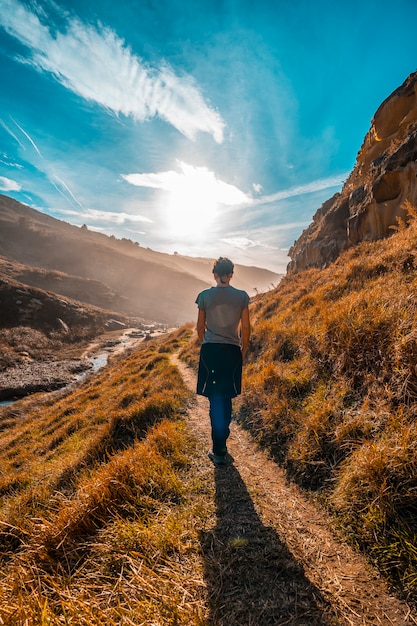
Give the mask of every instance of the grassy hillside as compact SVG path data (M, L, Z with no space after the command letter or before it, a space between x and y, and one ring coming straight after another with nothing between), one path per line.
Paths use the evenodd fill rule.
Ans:
M417 211L407 203L408 223L399 222L391 237L379 242L361 244L345 253L326 270L308 270L285 278L275 290L254 299L251 305L253 332L244 375L244 392L236 404L237 418L286 470L290 477L315 495L332 512L339 527L354 545L363 550L393 584L415 602L417 598L417 237ZM182 357L195 368L198 356L196 339L182 349Z
M148 342L139 350L108 368L99 376L64 397L52 396L49 401L26 400L2 413L0 452L0 539L1 543L0 566L2 581L0 592L0 621L4 624L83 624L198 623L195 592L187 594L189 567L197 557L197 549L190 550L191 521L194 511L183 484L194 443L185 432L181 420L189 395L178 372L169 362L168 353L187 339L190 331L185 327L162 346L158 341Z
M62 272L23 265L15 261L11 262L4 258L0 257L0 280L18 282L24 285L40 289L93 306L112 311L122 311L127 307L124 299L101 282L95 280L72 275Z
M318 492L352 541L370 555L389 578L416 599L417 595L417 231L416 211L408 204L409 224L400 222L392 236L381 242L363 243L345 253L327 269L306 271L284 279L275 291L256 299L251 307L254 329L245 377L245 393L240 404L240 418L262 444L268 447L293 478L306 488Z
M195 484L188 468L196 443L185 430L182 418L190 396L177 370L169 364L169 352L181 348L183 358L195 365L198 352L190 324L164 339L149 341L76 390L41 402L29 399L2 411L0 453L0 574L0 617L4 624L82 624L159 623L193 625L205 623L201 610L204 590L194 584L192 574L201 568L197 524L202 524L206 514L197 497L203 486ZM274 291L252 300L253 337L245 369L244 392L235 405L236 415L294 479L332 511L335 520L352 542L361 548L411 601L417 602L417 365L417 212L409 206L409 224L400 223L391 237L381 242L362 244L342 255L330 268L310 270L284 279Z

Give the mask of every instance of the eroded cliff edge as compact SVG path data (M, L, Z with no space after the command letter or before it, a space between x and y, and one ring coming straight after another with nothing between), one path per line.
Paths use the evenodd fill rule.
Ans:
M342 251L362 241L382 239L392 233L391 226L397 224L397 217L405 217L404 202L408 199L412 204L417 205L417 72L413 72L380 106L373 117L369 131L358 154L355 166L340 192L324 203L316 212L310 225L302 234L289 251L291 261L288 266L288 273L294 273L310 267L324 267L337 258Z

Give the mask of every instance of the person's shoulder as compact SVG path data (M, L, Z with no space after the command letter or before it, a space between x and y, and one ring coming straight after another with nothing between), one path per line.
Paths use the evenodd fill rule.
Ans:
M196 302L203 300L204 300L211 291L213 288L214 287L210 287L203 290L197 295Z
M198 295L198 297L202 295L205 295L211 292L215 288L211 287L209 287L201 291Z
M236 293L240 294L246 298L250 298L249 297L248 293L244 290L235 288L236 287L231 286L231 287Z
M233 299L240 302L241 306L245 307L249 305L250 298L248 294L245 290L238 289L234 287L230 286L233 290Z

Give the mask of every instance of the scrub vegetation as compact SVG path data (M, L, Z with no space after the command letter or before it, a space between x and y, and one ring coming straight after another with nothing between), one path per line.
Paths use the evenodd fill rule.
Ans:
M198 565L198 521L204 519L197 494L193 493L193 477L189 475L189 462L196 444L184 428L183 418L190 396L177 369L170 364L169 351L188 340L191 328L185 327L170 336L164 346L157 340L146 342L133 353L115 361L99 375L69 393L42 401L37 398L27 399L3 411L1 423L0 464L1 560L0 623L13 625L30 624L198 624L201 596L192 580Z
M332 512L350 540L370 557L391 581L410 598L417 599L417 239L417 211L407 202L408 222L399 221L390 237L382 241L361 244L347 251L326 270L312 269L284 278L276 290L255 299L252 305L253 334L245 372L245 392L239 404L239 419L300 485L316 494Z

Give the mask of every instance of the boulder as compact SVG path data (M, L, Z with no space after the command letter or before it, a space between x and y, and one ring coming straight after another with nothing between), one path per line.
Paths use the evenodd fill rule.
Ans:
M69 333L70 331L68 324L67 324L60 318L56 318L57 326L65 333Z
M114 319L110 319L106 322L105 326L107 330L117 330L126 328L126 324L118 320Z

